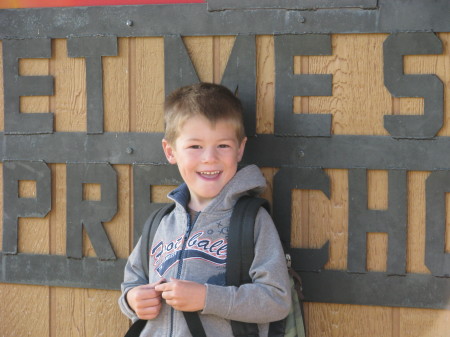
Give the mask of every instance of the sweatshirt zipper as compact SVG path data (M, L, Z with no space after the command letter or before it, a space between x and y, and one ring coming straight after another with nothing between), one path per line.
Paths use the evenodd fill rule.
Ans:
M187 229L185 233L182 247L179 256L179 260L177 273L176 278L179 279L181 275L183 262L183 259L187 242L191 232L194 225L197 220L200 214L199 212L192 223L191 220L189 213L187 215L187 225L188 223ZM175 311L172 307L171 310L171 319L170 336L173 337L174 312Z

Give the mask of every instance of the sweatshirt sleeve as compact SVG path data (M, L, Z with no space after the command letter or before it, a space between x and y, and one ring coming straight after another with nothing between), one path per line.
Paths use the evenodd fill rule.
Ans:
M148 284L148 280L145 276L142 266L142 261L140 252L141 240L140 238L139 240L129 257L126 264L124 271L124 280L121 285L121 289L122 293L118 300L121 311L129 318L134 321L138 319L137 315L135 313L128 304L126 299L126 295L128 291L137 286Z
M291 302L290 284L284 252L276 229L270 216L265 209L261 208L258 213L255 224L255 257L250 270L250 275L252 279L252 283L242 285L238 287L230 286L221 286L206 284L207 289L205 306L202 313L216 315L227 319L255 323L267 323L285 318L289 313Z

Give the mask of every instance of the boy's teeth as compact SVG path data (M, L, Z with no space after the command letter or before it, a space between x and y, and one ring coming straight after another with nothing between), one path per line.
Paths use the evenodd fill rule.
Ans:
M210 171L206 172L201 172L202 175L216 175L220 173L220 171Z

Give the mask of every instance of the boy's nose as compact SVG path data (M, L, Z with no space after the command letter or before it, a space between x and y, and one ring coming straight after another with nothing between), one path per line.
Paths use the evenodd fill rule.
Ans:
M217 152L215 148L205 148L203 155L202 161L206 163L215 162L217 159Z

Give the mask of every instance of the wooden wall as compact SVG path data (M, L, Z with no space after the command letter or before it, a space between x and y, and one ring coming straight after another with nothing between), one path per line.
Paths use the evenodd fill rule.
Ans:
M333 74L333 96L294 98L295 113L333 113L332 133L351 135L389 135L383 126L383 114L423 113L423 99L393 99L383 84L382 44L387 34L341 34L332 36L332 56L304 56L294 58L297 73ZM118 291L8 284L0 284L0 336L67 337L122 336L130 323L121 313L117 305ZM104 76L105 131L130 132L163 132L162 107L164 95L163 37L146 38L119 38L119 56L103 58ZM306 313L310 337L361 337L448 337L450 329L450 310L438 310L330 304L324 303L306 303ZM295 246L317 248L330 240L330 260L326 267L332 269L347 269L348 179L346 169L327 169L332 185L330 201L319 191L293 191L292 240ZM21 112L52 111L55 115L55 132L86 131L86 83L84 58L67 58L66 39L52 40L52 59L20 60L20 74L25 75L52 75L55 79L55 96L22 97ZM46 218L19 219L19 252L65 255L66 195L66 169L64 163L49 164L52 174L52 210ZM408 172L408 225L407 272L430 273L424 264L425 244L425 181L429 172ZM273 133L275 68L273 36L257 36L257 133ZM132 247L133 197L132 170L129 165L114 165L119 177L119 211L111 222L104 224L117 256L126 259ZM185 42L201 80L220 82L235 37L216 37L186 37ZM436 73L445 84L445 97L450 95L450 33L438 34L444 45L444 54L436 56L406 56L405 73ZM387 209L387 171L369 170L369 208ZM386 270L387 235L371 233L368 237L368 270L379 271ZM25 181L20 183L20 196L33 197L36 192L34 183ZM450 136L450 104L447 98L445 108L445 125L438 135ZM85 188L85 199L101 199L99 186L92 184ZM271 184L276 168L262 168L269 183L265 196L271 200ZM95 256L88 237L84 234L84 255ZM158 189L153 197L162 201L170 187L165 186ZM446 251L450 252L450 226L447 219ZM3 110L0 114L0 126L3 130ZM4 83L0 64L0 86ZM0 109L3 109L3 95L0 95ZM450 198L446 204L450 210Z

